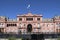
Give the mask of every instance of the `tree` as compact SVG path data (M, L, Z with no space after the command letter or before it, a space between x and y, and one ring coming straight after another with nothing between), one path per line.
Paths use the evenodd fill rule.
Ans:
M16 38L14 37L9 37L8 40L16 40Z
M59 40L60 40L60 36L59 38L56 39Z

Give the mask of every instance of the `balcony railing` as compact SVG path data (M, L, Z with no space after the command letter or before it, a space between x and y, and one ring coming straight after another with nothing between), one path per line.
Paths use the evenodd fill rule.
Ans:
M0 28L4 28L6 26L0 25Z
M22 34L60 34L60 33L54 32L22 32Z

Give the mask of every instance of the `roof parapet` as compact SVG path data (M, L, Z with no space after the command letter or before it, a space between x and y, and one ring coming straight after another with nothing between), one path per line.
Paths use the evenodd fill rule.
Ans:
M29 13L28 14L18 15L17 16L17 17L26 16L38 16L42 17L41 13L40 15Z
M53 22L53 19L49 18L47 19L43 19L42 22Z
M60 19L60 16L54 16L54 19Z

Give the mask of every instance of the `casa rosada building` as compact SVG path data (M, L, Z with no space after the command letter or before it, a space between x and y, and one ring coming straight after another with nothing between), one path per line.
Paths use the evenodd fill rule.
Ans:
M31 33L31 34L35 33L33 34L40 33L45 33L46 34L51 33L49 34L54 33L60 33L60 16L55 16L52 18L47 19L49 18L46 19L42 17L44 16L35 14L29 13L28 14L19 15L18 14L16 19L10 19L6 17L2 16L0 16L0 33L12 33L19 34L17 33L26 34Z

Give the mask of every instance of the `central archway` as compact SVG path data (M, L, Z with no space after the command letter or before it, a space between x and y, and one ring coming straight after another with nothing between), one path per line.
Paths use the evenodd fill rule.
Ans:
M29 24L27 26L27 32L31 32L32 30L32 26L33 25Z

